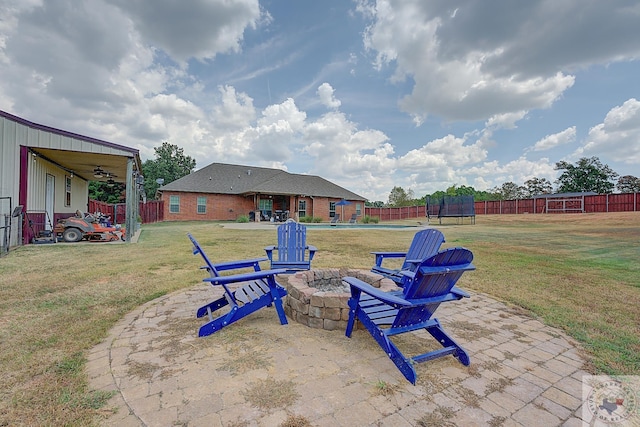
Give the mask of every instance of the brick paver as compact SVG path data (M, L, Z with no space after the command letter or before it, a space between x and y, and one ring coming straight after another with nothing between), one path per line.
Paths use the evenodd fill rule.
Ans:
M437 314L447 329L469 352L473 364L466 368L450 356L417 365L419 381L415 386L407 382L365 330L356 330L350 340L341 330L329 331L314 329L290 320L288 325L281 326L273 308L266 308L207 338L196 338L196 331L202 321L194 318L195 309L215 297L215 290L203 284L150 302L124 317L112 330L108 339L94 348L88 355L87 371L92 389L116 391L109 404L114 412L102 421L105 426L222 426L226 425L277 426L293 415L303 416L314 426L370 426L459 425L544 426L580 424L582 358L574 340L534 319L518 315L506 306L482 294L472 294L471 298L441 306ZM433 347L433 341L424 333L403 338L403 343L419 349L422 343ZM473 331L465 330L465 325L473 325Z

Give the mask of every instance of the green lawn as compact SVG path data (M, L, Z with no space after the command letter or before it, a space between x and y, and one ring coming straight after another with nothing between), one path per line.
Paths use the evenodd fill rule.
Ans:
M108 394L90 391L84 370L86 352L106 337L109 330L122 316L145 302L167 293L197 285L203 277L200 258L192 255L186 233L191 231L214 261L264 256L263 247L275 243L275 230L241 230L225 228L216 223L160 223L144 225L138 244L76 244L32 245L16 249L0 260L0 402L0 425L88 425L96 422ZM640 213L624 214L477 216L477 225L437 226L447 238L446 246L466 246L474 252L477 270L463 276L459 284L463 288L486 293L497 299L519 306L579 340L588 352L590 370L595 373L636 374L640 371ZM416 230L326 230L309 230L308 241L319 249L313 267L339 267L370 268L373 262L372 250L402 250L407 248Z

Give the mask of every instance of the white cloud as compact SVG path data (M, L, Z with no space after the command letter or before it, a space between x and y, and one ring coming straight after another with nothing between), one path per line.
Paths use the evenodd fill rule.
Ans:
M321 103L328 108L333 109L339 108L342 102L334 97L334 91L333 87L329 84L325 82L318 87L317 94L319 95Z
M253 104L253 99L244 93L237 94L235 88L231 86L218 87L221 94L221 102L213 106L213 119L216 127L223 129L232 129L239 130L248 127L255 118L256 114Z
M636 164L640 163L640 102L633 97L622 104L611 109L607 114L603 122L591 128L586 142L581 151L581 154L607 157L620 162L630 164Z
M543 151L551 149L561 145L573 142L576 140L576 127L572 126L560 132L555 134L547 135L543 138L536 142L533 147L533 151Z
M153 45L162 49L174 59L181 61L191 58L205 59L215 57L218 53L239 51L244 32L248 28L256 28L262 18L269 22L269 15L262 16L258 0L235 0L231 1L219 0L208 1L204 0L191 1L188 5L172 0L156 0L152 2L121 0L106 0L112 4L118 6L133 22L136 30Z
M360 2L357 9L372 21L364 35L364 46L375 54L375 63L378 69L388 66L394 70L393 81L403 81L407 76L414 80L412 92L401 100L400 106L420 124L429 116L441 117L447 120L480 120L518 112L549 108L569 88L573 86L575 78L571 73L581 67L640 57L640 45L631 42L640 37L639 6L628 6L622 3L608 4L596 1L568 1L558 4L547 1L520 3L489 3L470 1L457 2L455 7L447 3L418 0L378 0L374 2ZM580 19L574 19L579 12Z
M526 111L517 111L513 112L493 115L486 121L485 126L491 129L516 129L516 122L522 120L526 115Z

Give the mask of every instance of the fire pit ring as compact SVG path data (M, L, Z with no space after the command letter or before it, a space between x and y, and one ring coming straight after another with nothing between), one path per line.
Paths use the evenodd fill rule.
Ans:
M350 296L349 286L341 281L343 277L355 277L384 291L398 289L394 282L378 274L365 270L341 268L317 269L298 272L285 278L288 294L284 300L285 312L289 317L297 322L313 328L329 330L346 329L349 313L348 300Z

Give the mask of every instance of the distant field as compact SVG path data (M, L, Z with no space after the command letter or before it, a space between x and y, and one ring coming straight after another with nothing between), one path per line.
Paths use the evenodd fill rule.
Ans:
M186 232L194 234L212 259L220 261L264 255L263 247L275 243L275 229L260 230L223 228L219 223L162 223L145 225L138 244L103 244L89 243L28 246L16 249L0 260L0 399L0 425L88 425L94 422L108 396L89 390L84 372L86 351L103 340L112 326L127 313L144 302L173 291L197 285L201 281L200 260L192 255ZM477 270L461 277L460 286L524 308L550 325L562 329L583 344L593 372L616 374L639 374L640 365L640 213L608 214L526 215L478 216L476 225L436 225L446 236L445 246L465 246L473 251ZM370 268L373 262L372 250L402 250L408 247L416 229L384 230L363 229L317 230L309 229L307 240L318 248L313 267L341 267ZM397 223L416 225L416 220Z

